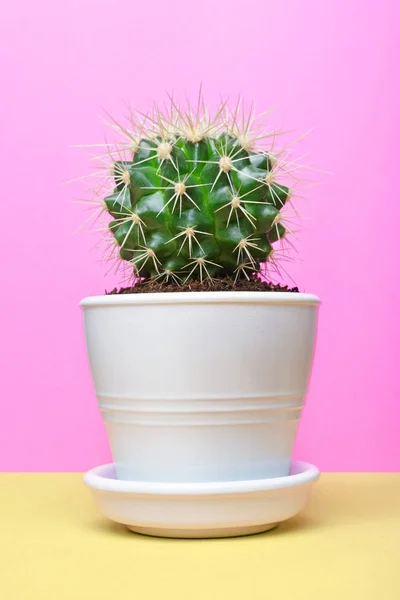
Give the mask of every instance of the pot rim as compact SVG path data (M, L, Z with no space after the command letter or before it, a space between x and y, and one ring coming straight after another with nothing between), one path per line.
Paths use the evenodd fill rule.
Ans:
M276 304L280 305L284 304L295 305L319 305L321 301L318 296L312 294L297 292L281 292L269 291L265 292L257 291L202 291L198 292L167 292L128 294L116 294L84 297L80 303L81 308L86 308L100 306L114 306L147 305L156 304L160 305L171 304Z

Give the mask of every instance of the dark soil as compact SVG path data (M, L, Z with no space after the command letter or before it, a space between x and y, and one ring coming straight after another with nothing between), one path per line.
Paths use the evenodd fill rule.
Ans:
M290 288L287 286L283 286L266 282L255 277L248 281L244 279L239 280L235 283L234 278L225 277L225 278L211 280L197 281L191 281L184 284L178 285L172 282L164 283L149 280L139 281L132 287L120 288L116 288L110 292L106 292L107 295L142 293L184 292L223 291L234 291L287 292L299 292L297 287Z

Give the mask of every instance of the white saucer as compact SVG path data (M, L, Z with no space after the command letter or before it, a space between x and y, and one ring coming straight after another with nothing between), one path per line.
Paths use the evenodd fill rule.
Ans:
M160 483L116 480L113 464L104 465L91 470L84 476L84 481L92 490L95 499L102 513L111 520L125 525L133 531L144 534L164 537L189 538L230 537L264 532L299 513L305 505L313 483L319 476L319 471L315 466L302 462L292 461L290 476L260 480L204 483Z

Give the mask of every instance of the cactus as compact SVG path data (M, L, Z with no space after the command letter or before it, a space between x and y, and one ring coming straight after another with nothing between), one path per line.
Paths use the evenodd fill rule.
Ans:
M123 142L108 152L112 165L106 165L108 179L112 178L113 192L101 200L101 207L111 218L107 226L113 237L112 249L126 265L132 266L132 275L141 278L176 283L230 276L249 280L252 274L259 272L263 263L276 265L273 245L287 234L282 211L290 197L290 188L278 179L285 171L285 163L281 155L259 147L261 135L253 115L245 116L239 103L230 111L224 102L212 119L200 101L195 111L190 108L181 111L172 100L167 116L156 108L151 115L130 117L128 126L124 127L112 121L112 125L123 137ZM265 134L266 139L275 142L275 132ZM103 166L105 157L100 157Z

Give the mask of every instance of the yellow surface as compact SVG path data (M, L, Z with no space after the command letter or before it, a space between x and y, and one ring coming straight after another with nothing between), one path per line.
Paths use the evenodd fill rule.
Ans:
M400 600L400 474L324 474L316 485L307 509L297 518L268 533L244 538L217 540L171 540L143 537L101 518L80 474L1 474L0 479L0 600L30 600L122 599L247 600L275 599L292 600Z

